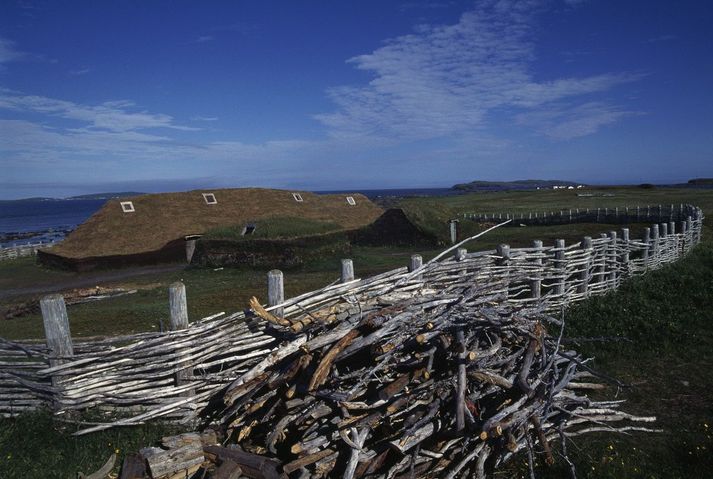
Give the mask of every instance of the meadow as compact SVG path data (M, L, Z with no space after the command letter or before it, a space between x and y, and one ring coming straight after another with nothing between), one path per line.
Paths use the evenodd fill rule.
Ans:
M621 435L599 434L577 438L566 446L580 478L638 477L643 478L707 477L713 469L713 377L710 373L713 351L713 226L707 221L702 242L690 255L677 263L625 282L618 291L577 304L565 311L565 336L574 348L593 358L594 367L631 385L618 391L614 386L593 395L626 399L624 410L640 414L657 416L662 433ZM180 278L187 284L189 313L192 320L220 311L232 311L246 307L249 296L265 297L265 272L246 269L189 269L144 276L121 283L142 288L134 295L68 307L73 336L79 337L158 329L168 318L167 285ZM173 429L159 424L113 430L75 439L69 435L77 426L53 420L48 413L40 412L27 417L0 420L0 477L74 477L78 471L89 472L98 468L114 449L120 457L150 443ZM702 207L705 213L713 212L713 190L608 188L589 191L597 196L581 197L570 191L546 191L477 194L443 198L406 199L401 202L409 216L425 228L445 238L447 220L469 212L518 212L657 204L692 203ZM529 245L534 238L548 243L559 237L571 242L621 226L580 224L554 227L503 227L468 245L470 250L489 249L504 241L514 246ZM0 289L23 284L55 284L77 276L73 273L47 271L26 259L0 263ZM326 258L285 273L287 297L328 284L338 278L338 258ZM376 248L353 248L352 255L358 275L363 277L406 264L412 249ZM42 338L40 315L33 315L0 322L0 336L7 338ZM570 477L568 464L558 455L555 466L536 465L537 477L553 478ZM498 472L495 477L527 477L529 473L521 455L506 468ZM479 231L485 226L462 221L462 236ZM436 254L437 250L421 251L425 260Z

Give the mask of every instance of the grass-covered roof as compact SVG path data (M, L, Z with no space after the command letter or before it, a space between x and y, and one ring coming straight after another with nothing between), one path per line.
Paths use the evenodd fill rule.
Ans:
M335 224L345 230L358 228L371 223L384 212L362 194L344 194L318 195L314 193L255 188L239 189L198 190L178 193L147 194L133 197L109 200L104 206L51 251L53 255L76 259L109 256L133 255L158 251L170 243L190 235L200 235L211 229L257 222L264 223L270 218L295 218ZM121 202L132 202L134 212L124 212ZM208 205L203 194L214 194L216 203ZM303 201L297 201L292 193L298 193ZM346 197L353 197L355 205L349 204Z

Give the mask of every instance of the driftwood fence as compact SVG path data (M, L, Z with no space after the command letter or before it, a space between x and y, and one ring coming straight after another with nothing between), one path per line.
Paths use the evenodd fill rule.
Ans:
M511 248L503 244L493 251L468 252L458 245L423 265L419 255L412 256L410 265L366 279L355 279L352 260L343 260L340 280L320 290L284 300L282 272L269 272L268 306L264 309L255 301L251 310L227 315L221 313L188 324L185 287L180 283L170 286L171 331L161 333L144 333L91 341L72 341L64 299L57 294L41 300L47 344L17 343L0 338L0 415L12 416L41 407L49 407L60 415L93 408L113 415L104 423L89 424L80 434L114 426L136 424L156 418L191 424L215 397L257 364L290 354L290 348L299 348L300 342L288 338L264 319L267 311L288 321L293 336L317 322L338 322L378 305L386 305L427 292L445 296L472 283L489 292L485 302L516 307L532 306L554 312L571 303L616 288L623 279L671 263L685 254L701 240L703 210L688 204L678 211L678 221L670 221L666 211L646 230L643 238L630 238L626 228L568 245L562 239L549 246L535 240L529 248Z
M515 212L495 212L463 213L462 219L480 222L500 222L512 219L510 226L531 225L552 225L578 223L629 224L634 223L669 222L678 222L685 221L690 211L687 205L682 204L658 205L609 207L605 208L575 208L562 210Z
M38 249L43 248L48 248L53 246L54 242L39 242L37 243L27 244L2 248L0 248L0 261L4 260L20 258L21 257L32 256L36 255Z

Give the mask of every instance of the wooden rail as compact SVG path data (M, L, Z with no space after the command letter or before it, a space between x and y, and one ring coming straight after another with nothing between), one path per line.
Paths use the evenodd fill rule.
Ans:
M0 248L0 261L19 258L21 257L32 256L36 255L38 249L43 248L51 248L56 242L49 242L47 243L39 242L30 244L20 245L4 248Z

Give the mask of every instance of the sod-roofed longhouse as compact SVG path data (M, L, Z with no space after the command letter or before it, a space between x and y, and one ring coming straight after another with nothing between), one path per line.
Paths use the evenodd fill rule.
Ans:
M370 224L384 212L362 194L343 194L321 195L305 192L253 188L238 189L200 190L176 193L150 194L111 200L55 247L37 253L43 264L81 270L103 267L185 260L187 243L216 228L238 228L242 233L259 235L258 227L270 224L270 218L282 226L294 224L295 236L310 234L315 225L322 225L325 229L342 230L354 230Z

